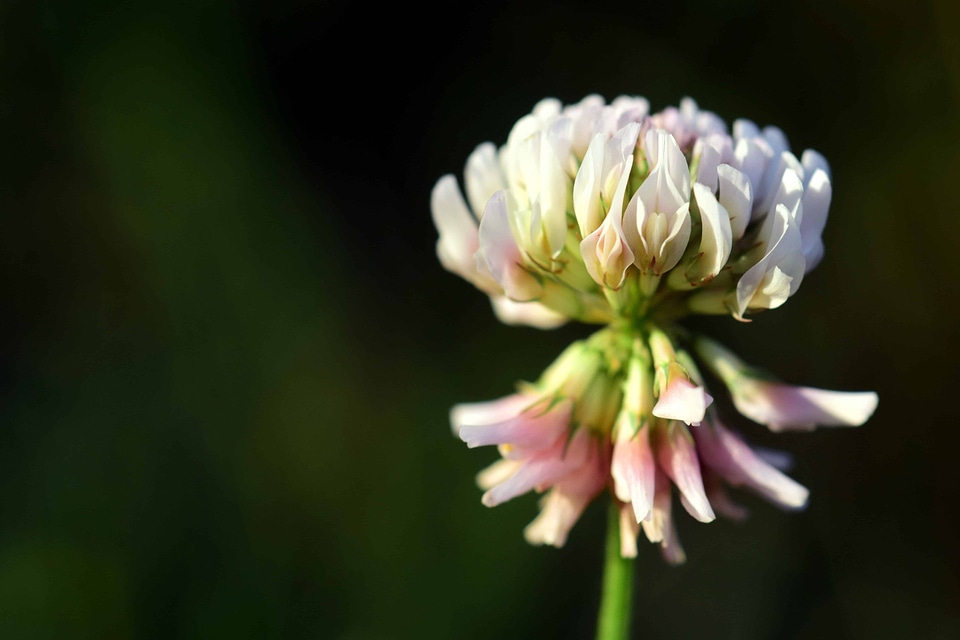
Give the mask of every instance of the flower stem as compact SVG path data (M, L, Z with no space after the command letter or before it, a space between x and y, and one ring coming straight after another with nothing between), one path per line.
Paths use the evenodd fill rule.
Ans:
M634 559L621 557L619 514L619 506L616 500L611 496L608 518L603 583L597 630L597 640L628 640L632 613L632 603L634 564Z

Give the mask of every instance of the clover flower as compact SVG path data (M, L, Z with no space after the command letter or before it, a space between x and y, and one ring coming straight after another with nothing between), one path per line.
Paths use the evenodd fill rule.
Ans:
M829 165L819 153L808 149L797 158L781 130L738 119L729 132L724 122L689 99L655 114L643 97L619 97L609 104L597 96L567 106L548 98L516 123L502 148L484 142L469 156L464 171L465 198L453 175L442 176L432 193L431 210L439 235L436 251L443 267L467 280L490 297L495 314L504 322L551 329L571 320L604 326L590 337L572 344L534 383L522 383L516 393L490 402L457 405L450 414L454 431L470 447L496 445L502 458L478 475L483 504L491 507L530 491L544 493L540 514L524 531L529 543L562 546L587 504L608 487L617 512L619 554L635 557L640 530L674 564L686 558L677 534L674 496L693 519L710 523L719 514L739 520L746 512L730 498L724 485L747 488L785 509L803 509L809 492L782 472L782 456L756 450L720 420L712 396L725 388L740 414L773 430L860 425L873 414L878 400L875 393L830 391L784 384L749 366L716 341L688 332L677 322L689 314L728 314L738 319L783 305L823 256L822 234L832 196ZM721 383L708 391L700 366Z

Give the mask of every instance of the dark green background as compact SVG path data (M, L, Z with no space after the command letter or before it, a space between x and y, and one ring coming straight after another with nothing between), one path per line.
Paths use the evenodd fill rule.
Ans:
M575 102L588 93L646 95L657 110L689 94L728 121L741 116L781 126L797 149L818 148L833 164L834 194L823 262L786 306L744 325L722 317L696 323L757 363L798 384L879 391L880 408L865 428L776 436L739 422L750 439L795 453L794 476L813 491L808 511L789 515L746 495L754 516L746 524L679 522L690 562L667 568L654 547L642 544L637 569L636 638L960 638L960 600L957 264L960 253L960 22L947 0L885 4L854 0L821 6L753 1L474 3L435 10L399 3L384 8L350 2L6 2L0 15L0 638L328 638L342 640L591 637L598 596L604 508L593 505L561 551L527 547L519 532L536 512L532 495L488 511L472 478L496 454L468 450L450 435L446 410L455 402L499 397L519 379L532 379L583 327L547 333L497 324L484 297L437 264L427 199L437 177L457 171L479 141L503 142L512 123L544 95Z

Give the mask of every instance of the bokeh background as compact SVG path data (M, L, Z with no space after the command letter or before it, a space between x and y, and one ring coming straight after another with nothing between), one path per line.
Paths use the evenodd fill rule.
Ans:
M720 317L698 323L749 359L794 382L832 388L878 390L880 409L864 428L775 436L740 422L751 440L791 451L798 462L793 475L813 491L808 511L789 515L744 495L754 515L746 524L679 522L690 562L680 569L664 566L655 547L640 546L636 604L636 638L959 638L960 603L957 255L960 250L960 48L958 15L949 0L885 4L855 0L824 4L759 2L482 2L438 8L297 0L158 2L3 1L0 13L0 638L328 638L342 640L591 637L598 598L605 508L593 505L561 551L527 547L519 533L536 512L533 495L488 511L472 478L496 454L465 449L450 433L446 411L454 402L498 398L521 379L533 379L584 326L548 332L499 325L482 295L438 266L428 193L440 174L459 173L469 152L481 141L503 142L512 123L546 95L573 102L589 93L646 95L657 110L689 95L720 116L780 125L796 149L818 148L832 163L835 191L823 262L788 304L745 325Z

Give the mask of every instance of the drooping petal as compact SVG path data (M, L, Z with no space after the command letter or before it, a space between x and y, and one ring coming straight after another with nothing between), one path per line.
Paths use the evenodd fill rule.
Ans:
M515 460L501 459L496 461L478 473L475 479L478 487L484 490L488 490L500 483L505 481L517 472L522 465L521 461Z
M749 510L732 499L724 486L720 476L713 472L704 464L703 473L705 489L711 505L717 514L735 522L741 522L749 518Z
M730 387L732 398L738 411L745 416L776 431L793 429L810 430L818 426L859 426L868 420L878 405L878 395L873 392L846 392L791 385L750 377L743 377Z
M566 400L552 404L548 398L516 414L495 422L461 423L458 432L459 437L471 448L483 446L507 444L537 450L549 447L565 436L569 429L572 401Z
M653 505L654 493L655 462L649 440L649 426L643 425L635 435L627 424L621 424L618 429L617 441L614 446L611 473L614 484L615 495L622 501L630 504L637 522L647 518ZM624 413L625 420L630 420Z
M541 513L524 529L524 537L531 544L545 544L560 548L565 544L568 534L587 506L606 484L606 475L601 454L596 443L591 443L591 451L583 465L568 474L554 486L541 502Z
M807 489L784 474L766 461L741 439L718 422L714 421L693 433L697 447L705 466L721 476L733 486L746 486L773 502L787 509L801 509L806 506L809 494Z
M659 430L657 440L657 460L664 471L677 486L681 493L683 500L682 504L693 517L702 522L711 522L716 518L705 492L694 442L690 433L681 423L673 422L665 429Z
M632 507L628 504L623 504L620 506L619 519L621 548L620 553L622 558L633 558L637 557L637 539L640 527L639 522L635 520Z
M658 468L656 476L656 487L654 505L650 518L646 519L640 523L646 536L651 542L660 544L663 557L671 564L681 564L686 561L686 557L678 538L672 515L671 490L670 482L664 472Z
M694 344L697 352L713 373L723 381L729 390L737 410L745 416L774 430L793 429L811 429L818 425L831 426L858 426L864 423L876 409L879 397L873 392L844 392L789 385L762 377L727 348L710 339L699 337Z
M482 497L482 503L489 507L495 506L534 489L542 490L554 484L584 463L589 453L590 437L588 429L579 429L569 442L560 441L552 447L525 460L514 475L486 491Z
M491 424L501 422L517 415L537 402L538 397L525 394L516 393L495 400L472 403L463 403L455 405L450 412L450 419L451 427L455 435L463 424Z

